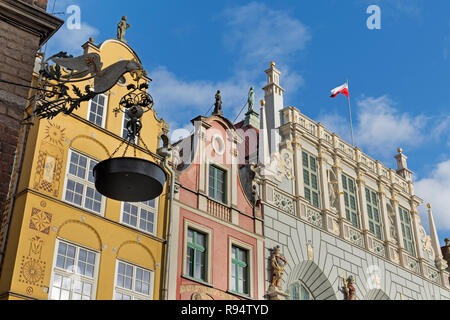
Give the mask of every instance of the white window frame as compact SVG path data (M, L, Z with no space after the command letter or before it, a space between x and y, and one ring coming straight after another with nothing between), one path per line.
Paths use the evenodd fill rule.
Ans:
M72 205L93 213L96 215L104 216L105 206L106 202L106 198L102 194L101 197L100 213L85 207L86 195L86 187L92 188L96 191L95 184L91 182L87 179L83 179L73 175L69 173L72 155L74 152L78 154L87 158L88 162L86 168L86 174L89 174L90 161L100 162L100 161L77 150L69 149L68 158L67 158L65 178L63 191L62 196L62 201L63 201ZM83 185L83 191L82 204L80 205L66 200L66 195L68 182L69 178L74 181Z
M212 249L212 230L191 221L185 220L184 225L183 248L183 264L182 268L183 272L182 273L184 277L191 279L198 282L204 282L210 284L212 280L212 258L213 254ZM186 268L187 258L187 247L188 233L188 229L192 229L205 234L206 236L206 264L207 262L206 269L206 280L204 281L198 279L194 279L188 275Z
M54 252L53 262L51 272L51 276L48 294L48 299L51 300L53 289L54 291L54 279L56 274L63 277L67 277L71 279L71 287L69 295L69 300L72 300L74 281L81 281L86 282L92 285L91 292L91 300L96 300L97 293L98 277L100 261L100 252L94 249L86 247L82 245L64 239L56 238ZM94 277L92 278L79 274L76 272L70 272L66 270L60 268L56 266L57 259L59 246L62 243L72 246L76 248L74 263L74 270L76 270L79 258L79 253L80 249L86 250L95 254Z
M136 227L131 224L124 222L124 210L125 202L121 202L121 213L120 218L121 223L132 228L151 235L156 236L157 234L158 220L159 202L159 198L156 198L155 200L154 198L155 204L154 208L153 208L142 203L141 202L137 203L129 203L130 205L135 206L138 208L137 220ZM153 222L153 232L150 232L144 229L140 229L140 224L141 210L144 209L153 213L154 217Z
M138 265L134 263L127 261L123 259L116 259L114 278L114 287L112 300L116 300L115 299L116 292L117 293L125 294L131 296L131 300L153 300L154 292L154 285L155 271ZM124 288L118 286L117 282L119 266L119 262L133 267L132 284L132 290ZM150 273L149 295L147 295L134 291L135 285L136 276L136 272L137 268L141 269Z
M229 238L228 251L228 291L233 294L239 295L240 296L253 298L255 294L254 289L254 248L250 245L233 238ZM232 247L235 246L248 251L248 283L249 293L245 294L239 293L232 290Z
M109 96L105 94L99 94L96 96L103 96L105 100L104 108L102 116L102 122L101 127L104 128L105 128L106 124L106 119L108 106L109 100ZM87 117L86 119L91 123L95 125L97 125L96 123L92 122L89 120L91 112L91 108L92 100L93 99L89 100L88 108Z

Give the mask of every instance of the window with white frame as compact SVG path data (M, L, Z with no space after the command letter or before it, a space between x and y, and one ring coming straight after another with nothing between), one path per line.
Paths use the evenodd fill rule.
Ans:
M114 300L149 300L153 299L153 285L154 275L153 271L128 263L123 261L117 260L116 267Z
M399 212L402 232L404 245L405 250L410 254L414 256L415 254L413 238L411 223L410 211L400 206L399 207Z
M249 251L235 245L232 245L231 268L231 291L235 292L239 294L248 295L250 294L250 287L249 283L250 278L249 265Z
M95 300L96 294L96 281L98 269L98 255L95 251L78 246L61 240L57 240L56 245L56 250L49 293L50 300Z
M365 189L366 195L367 210L369 227L370 232L374 234L378 239L382 240L382 230L378 204L378 197L376 192L366 187Z
M152 200L140 203L126 203L126 202L122 204L122 215L121 221L125 224L133 227L145 232L152 234L156 234L157 217L158 205L158 199Z
M342 183L344 195L344 200L346 216L347 220L351 222L354 227L359 228L360 224L359 220L359 216L357 206L356 185L354 179L342 174Z
M319 197L318 172L317 159L313 156L304 151L302 153L303 172L304 182L304 189L305 197L311 205L315 207L320 209Z
M99 94L94 97L94 98L90 100L89 105L88 120L96 125L104 128L105 126L106 118L107 104L108 98L107 96L103 94Z
M65 185L64 200L68 202L96 213L101 214L104 206L104 198L95 188L95 181L93 175L93 169L98 162L93 159L73 150L70 150L69 155L69 159Z

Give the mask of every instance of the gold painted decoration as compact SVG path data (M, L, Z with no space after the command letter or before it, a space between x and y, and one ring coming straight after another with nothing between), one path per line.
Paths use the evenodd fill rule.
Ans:
M52 214L47 212L45 212L39 209L33 208L30 220L29 228L48 235L50 232L52 218Z
M55 197L59 196L60 183L62 171L64 153L65 129L63 129L59 126L48 121L48 124L45 130L45 134L39 150L35 176L34 181L33 188L44 193Z
M37 236L36 236L31 239L30 240L29 257L33 256L39 259L41 258L42 250L44 243L44 242L41 237Z
M31 285L42 287L45 287L43 282L45 273L46 263L37 259L32 258L23 256L21 266L19 278L19 282L25 283Z

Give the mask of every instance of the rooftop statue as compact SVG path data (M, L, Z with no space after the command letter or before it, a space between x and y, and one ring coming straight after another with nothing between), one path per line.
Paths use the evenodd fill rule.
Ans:
M253 111L254 104L255 102L255 98L254 89L255 88L251 87L248 95L248 109L249 111Z
M126 30L130 28L131 26L131 25L127 23L127 17L125 16L123 16L121 21L118 23L117 28L117 39L121 41L126 43L125 36Z
M222 103L221 94L220 90L218 90L215 96L215 99L216 101L214 105L215 107L213 114L214 115L218 115L223 116L222 107Z

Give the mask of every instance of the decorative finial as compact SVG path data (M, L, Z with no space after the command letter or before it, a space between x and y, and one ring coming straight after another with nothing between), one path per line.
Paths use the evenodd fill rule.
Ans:
M260 102L261 107L264 107L265 106L265 102L266 101L262 100Z
M429 209L431 209L431 204L429 202L427 205L428 210Z
M123 16L121 21L118 23L117 28L117 39L121 41L126 43L125 36L126 30L130 28L131 26L131 25L127 23L127 17L125 16Z
M270 65L273 69L276 65L277 64L273 61L271 61Z
M90 43L95 43L95 39L92 37L90 37L89 40Z
M402 154L403 151L402 148L399 148L397 149L398 153Z

